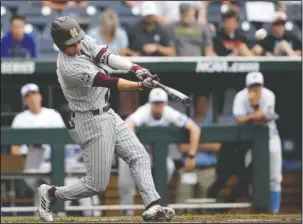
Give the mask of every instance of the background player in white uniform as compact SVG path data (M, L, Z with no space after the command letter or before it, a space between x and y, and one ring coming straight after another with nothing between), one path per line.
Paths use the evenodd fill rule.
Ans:
M267 123L269 129L269 133L270 141L269 139L270 175L271 203L271 212L275 213L279 211L280 207L281 195L282 169L282 159L281 142L275 121L278 117L275 111L275 94L269 89L264 87L264 79L262 73L258 72L252 72L247 74L246 79L246 88L238 92L235 97L233 105L233 113L236 119L237 123L243 124L252 122L257 123Z
M151 127L158 126L164 126L174 125L181 128L185 128L189 131L190 139L189 145L190 145L189 151L194 156L198 147L200 136L200 128L190 119L185 115L167 105L168 99L167 93L163 90L159 88L154 88L156 89L152 89L149 95L149 102L142 106L141 106L132 114L126 119L127 125L131 128L134 133L136 133L136 128L142 126L147 126ZM120 205L129 205L134 203L134 198L136 190L135 182L131 176L130 170L127 164L121 159L119 159L119 179L120 201ZM168 156L167 159L167 163L168 181L170 180L173 174L175 169L174 162L172 158ZM185 163L185 169L190 170L196 166L192 166L191 160L187 159ZM124 215L132 215L134 211L126 211Z
M27 108L28 109L16 115L12 123L12 128L55 128L66 127L61 116L58 112L53 109L42 107L42 96L39 91L39 87L35 83L30 83L25 85L21 89L21 95ZM11 151L14 155L26 154L25 166L24 171L27 172L35 172L39 171L39 169L44 159L44 154L46 150L50 148L50 146L46 144L41 145L24 145L18 146L16 145L12 146ZM29 177L24 180L30 188L35 192L39 184L39 179L33 177ZM36 204L37 201L35 197L34 203Z
M129 129L127 125L110 107L108 103L111 87L126 90L132 90L145 87L154 89L153 79L158 80L157 75L153 74L148 70L130 62L129 60L109 51L106 46L99 45L81 29L77 21L70 17L64 16L56 19L52 24L51 34L55 43L60 50L57 61L57 74L59 83L72 111L68 125L70 136L84 151L83 156L87 175L79 180L75 184L59 187L55 186L41 185L39 189L40 198L37 212L41 219L47 221L52 221L52 205L58 200L75 200L92 196L105 190L110 178L112 159L115 154L127 162L130 167L132 175L140 191L146 210L142 215L144 221L158 220L169 221L175 214L173 209L159 206L160 195L156 191L151 172L150 159L148 154L134 133ZM108 67L116 69L132 72L142 81L134 82L120 78L110 77L107 72Z
M83 161L83 150L78 145L74 144L69 144L65 145L65 171L67 175L64 180L65 185L70 185L76 183L79 177L75 177L69 176L69 173L77 172L81 172L85 173L85 167ZM51 148L47 148L44 155L44 160L39 169L40 172L50 172L51 170ZM100 205L99 195L94 195L94 196L78 200L79 205L82 206L86 206L88 207L96 205ZM95 217L101 216L101 212L98 210L92 210L94 211L87 210L82 211L84 217L85 216L97 216ZM67 206L71 205L71 201L65 201L65 206ZM51 182L47 179L47 183Z

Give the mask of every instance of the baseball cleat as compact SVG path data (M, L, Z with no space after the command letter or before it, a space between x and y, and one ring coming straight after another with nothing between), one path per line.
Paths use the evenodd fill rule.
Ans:
M165 212L165 220L163 221L169 221L174 217L175 213L174 209L172 208L167 207L163 207L163 208Z
M52 187L43 183L38 189L38 197L39 195L38 201L38 205L37 212L40 218L44 221L53 221L52 210L52 206L55 202L56 200L51 198L48 194L48 190Z
M159 205L155 205L151 207L142 214L142 217L144 221L165 221L165 211L163 207Z

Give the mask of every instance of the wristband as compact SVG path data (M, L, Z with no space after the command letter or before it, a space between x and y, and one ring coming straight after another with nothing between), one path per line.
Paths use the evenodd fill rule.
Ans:
M196 155L197 154L192 155L187 153L185 154L186 158L193 159L195 159Z
M141 81L139 81L138 83L137 81L137 86L139 90L142 90L144 86L143 85Z

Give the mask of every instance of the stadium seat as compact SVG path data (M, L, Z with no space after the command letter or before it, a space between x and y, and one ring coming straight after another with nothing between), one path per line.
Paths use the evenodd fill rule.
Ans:
M59 52L54 49L54 44L51 38L47 37L49 38L42 38L38 39L38 46L39 58L44 59L52 59L57 57L58 53Z
M20 8L18 11L19 14L26 16L27 23L31 24L41 33L42 33L46 26L54 20L58 15L58 13L53 10L50 9L52 8L46 7L42 7L39 5L29 5L28 7L24 8ZM47 14L43 14L48 10L50 10Z
M1 5L6 7L7 8L11 11L13 12L17 12L19 8L24 8L28 6L29 5L29 1L1 1Z
M94 6L100 10L105 10L103 9L109 8L115 10L119 16L129 16L133 15L132 10L132 8L124 4L119 1L91 1L90 4Z
M68 7L64 9L63 10L61 14L66 16L70 16L76 18L80 24L89 24L91 20L91 17L95 15L89 15L87 12L87 7Z
M128 27L133 25L137 23L139 20L140 22L141 17L135 16L121 16L120 19L120 23L123 28L128 28Z
M87 30L89 30L98 26L99 26L100 22L100 17L102 12L100 13L96 13L93 17L92 15L91 20L89 24L88 25L88 26Z
M286 10L285 14L286 12L288 19L288 20L293 21L302 21L302 14L301 7L296 4L294 5L287 5Z
M1 31L5 33L6 32L8 31L10 24L10 20L12 16L12 15L11 11L6 8L6 7L1 5Z
M285 25L286 30L293 33L299 40L302 40L302 31L296 23L291 21L288 21Z
M265 29L268 33L271 32L271 23L263 23L262 25L262 29Z
M253 23L247 22L249 21L244 21L239 24L246 38L247 38L249 47L251 47L257 43L257 40L255 38L255 33L257 30Z
M212 2L208 4L207 9L207 18L208 22L212 23L213 24L217 27L221 22L221 4L220 2Z

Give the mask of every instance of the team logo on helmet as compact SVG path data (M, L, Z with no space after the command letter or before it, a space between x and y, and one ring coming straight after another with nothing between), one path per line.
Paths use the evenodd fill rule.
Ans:
M77 36L78 36L79 33L78 32L76 29L77 28L74 28L70 30L70 34L73 38Z

